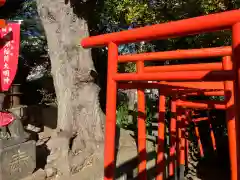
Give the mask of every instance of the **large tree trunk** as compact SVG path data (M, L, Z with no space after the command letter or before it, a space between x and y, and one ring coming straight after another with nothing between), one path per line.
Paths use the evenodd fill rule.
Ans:
M52 138L48 144L51 153L48 159L48 165L54 167L59 173L66 174L77 172L81 170L84 166L84 163L89 162L88 158L92 158L96 153L103 152L98 148L101 148L103 143L103 121L104 115L100 109L98 96L99 88L94 82L94 78L91 76L91 72L95 71L90 50L85 50L79 45L82 38L88 36L88 26L85 20L77 17L73 12L72 8L63 0L37 0L38 11L44 27L47 38L52 69L52 74L58 102L58 112L57 133Z

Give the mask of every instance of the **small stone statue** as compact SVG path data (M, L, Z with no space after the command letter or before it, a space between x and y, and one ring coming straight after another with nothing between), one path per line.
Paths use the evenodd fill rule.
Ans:
M3 106L5 94L1 93L0 96L0 145L1 147L5 147L13 145L24 142L29 139L29 134L25 132L22 124L19 118L15 115L14 114L3 109Z
M7 131L7 130L6 126L2 126L4 127L0 127L0 137L1 141L3 139L8 139L10 137ZM2 92L0 95L0 111L4 110L3 109L4 98L5 96Z

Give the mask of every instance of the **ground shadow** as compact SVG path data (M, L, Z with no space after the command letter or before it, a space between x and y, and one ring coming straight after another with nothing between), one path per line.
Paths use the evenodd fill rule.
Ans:
M45 143L41 145L38 145L36 148L36 170L40 169L44 169L46 164L47 164L47 157L50 155L50 151L48 149L46 144Z
M212 110L210 114L212 118L211 121L213 131L215 136L216 142L216 150L213 150L213 146L211 143L210 128L208 123L204 122L199 126L200 133L201 137L201 141L203 145L204 149L204 158L197 157L196 161L199 161L195 167L196 172L197 170L197 177L203 180L210 180L214 179L225 180L231 179L230 178L228 151L228 143L226 134L223 133L224 128L226 128L225 115L224 111ZM124 177L126 179L137 179L144 176L144 172L137 174L136 170L141 159L137 156L132 158L120 165L116 167L115 174L116 179ZM148 168L147 171L148 179L154 179L159 172L158 167L168 166L170 161L175 161L178 156L172 156L174 157L169 157L163 161L151 168ZM148 161L156 159L156 151L152 151L147 153L147 157ZM114 163L105 169L106 176L109 177L111 176L110 170L114 167ZM118 148L119 132L120 128L117 128L116 145ZM171 180L175 180L177 176L166 178L168 174L165 174L165 179ZM139 153L140 156L144 156L146 152L144 151ZM141 116L146 115L143 113L137 113ZM136 133L134 137L137 143L137 136ZM187 166L185 174L189 173ZM161 145L165 142L160 142ZM204 116L207 114L201 114ZM176 173L179 171L176 169ZM175 139L176 143L178 141ZM187 163L192 163L191 161Z
M196 168L198 177L204 180L211 180L213 179L226 180L230 179L230 171L228 143L228 138L226 132L226 127L225 112L221 110L212 110L209 112L210 118L211 116L210 122L212 126L212 128L209 127L209 122L207 121L203 121L198 124L200 134L201 142L203 147L204 153L204 157L198 159L198 163ZM213 146L210 134L211 129L214 133L215 140L216 144L216 150L213 149Z

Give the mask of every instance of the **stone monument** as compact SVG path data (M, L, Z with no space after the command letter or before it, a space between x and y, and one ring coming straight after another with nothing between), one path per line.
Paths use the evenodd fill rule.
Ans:
M0 180L18 180L32 174L36 167L36 145L35 141L30 139L30 135L25 131L21 122L19 118L12 113L8 112L3 109L3 104L5 95L2 92L0 95Z

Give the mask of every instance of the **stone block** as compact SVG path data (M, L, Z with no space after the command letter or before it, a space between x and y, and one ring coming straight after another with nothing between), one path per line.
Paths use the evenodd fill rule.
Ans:
M28 141L15 145L6 147L1 149L0 152L0 180L18 180L22 178L26 177L32 174L36 167L36 145L35 141L31 140L32 141Z

